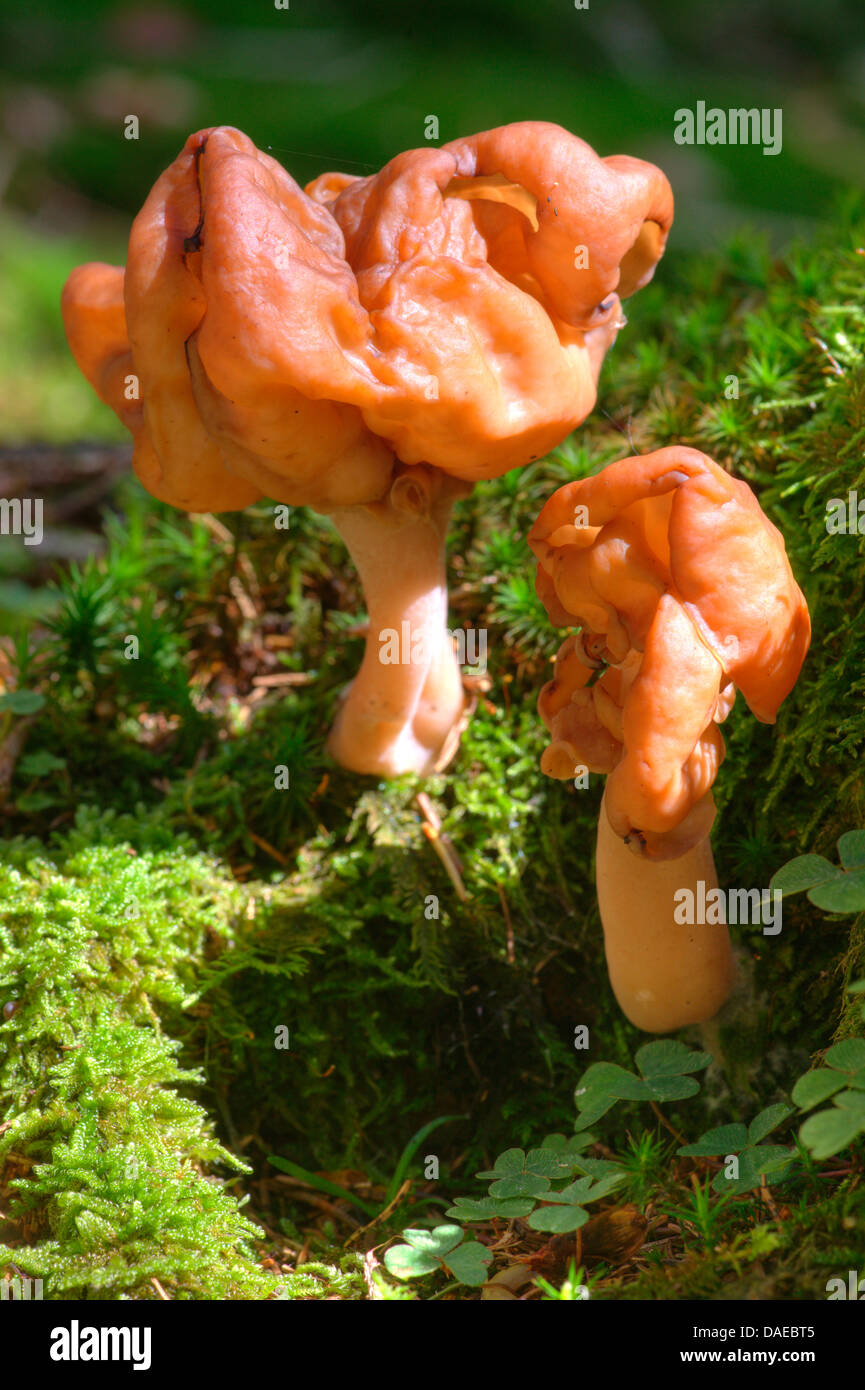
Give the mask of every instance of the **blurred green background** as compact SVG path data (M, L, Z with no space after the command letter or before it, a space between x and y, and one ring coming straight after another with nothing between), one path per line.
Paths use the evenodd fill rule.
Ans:
M416 6L393 0L290 0L290 9L277 9L272 0L189 0L185 3L5 2L0 15L0 443L93 436L120 439L120 428L92 396L67 359L56 300L66 271L81 258L122 259L130 217L190 131L209 124L234 123L283 162L301 183L327 168L371 172L401 149L423 144L426 116L437 115L441 141L512 120L539 118L560 122L604 153L627 152L655 161L668 173L677 195L677 218L668 254L717 245L736 227L757 226L778 246L826 217L839 185L865 184L865 6L861 0L733 0L718 4L684 0L593 0L582 10L569 0L445 0ZM773 158L757 147L679 146L673 141L674 111L701 101L724 108L750 106L783 110L783 151ZM124 139L124 116L139 116L140 139Z
M594 0L582 11L569 0L441 0L415 7L398 0L292 0L287 11L268 0L191 0L173 4L6 0L0 14L0 427L0 442L122 437L120 427L91 394L66 353L56 303L65 274L81 259L123 260L130 216L191 130L214 124L238 125L304 183L326 168L369 173L405 147L421 145L428 114L439 118L439 141L527 117L558 122L585 138L602 154L629 153L660 163L676 190L677 216L668 254L712 247L737 227L759 227L777 246L826 217L839 186L865 184L865 5L854 0L730 0L723 4L676 0ZM675 145L673 113L700 100L719 107L783 108L783 151L773 158L757 147ZM124 116L139 115L139 140L124 139Z

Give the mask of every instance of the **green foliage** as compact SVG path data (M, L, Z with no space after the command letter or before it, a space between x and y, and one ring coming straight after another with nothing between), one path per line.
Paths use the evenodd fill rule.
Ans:
M31 715L39 711L45 704L45 697L38 692L21 688L6 692L0 698L0 710L5 714L21 716Z
M635 1060L641 1073L639 1077L620 1066L610 1063L594 1063L584 1073L575 1093L579 1115L578 1128L585 1128L594 1123L620 1100L645 1100L657 1102L684 1099L699 1092L699 1084L690 1073L707 1068L713 1058L707 1053L690 1049L678 1040L662 1039L644 1045L637 1051Z
M431 1230L417 1229L406 1229L401 1233L407 1243L390 1247L385 1256L385 1264L390 1273L403 1280L421 1277L444 1268L460 1283L470 1286L480 1286L487 1278L486 1268L493 1257L481 1243L473 1239L465 1240L465 1233L457 1225L440 1225Z
M343 1199L358 1207L369 1218L374 1218L379 1214L376 1206L363 1200L343 1187L305 1169L301 1166L277 1155L270 1155L269 1162L277 1169L293 1177L298 1178L312 1188L325 1194Z
M442 1125L453 1120L467 1119L467 1116L441 1116L420 1127L407 1143L399 1159L385 1194L385 1205L388 1206L395 1200L412 1162L414 1156L427 1137Z
M567 1139L562 1134L548 1135L539 1148L526 1152L515 1147L499 1155L492 1170L484 1170L476 1174L478 1178L491 1179L487 1199L457 1198L446 1214L458 1220L473 1221L526 1218L531 1229L560 1233L576 1230L589 1219L584 1206L606 1196L622 1183L626 1174L617 1164L586 1157L581 1151L592 1142L592 1136L583 1134ZM559 1189L552 1186L557 1179L564 1183ZM581 1178L570 1182L578 1172Z
M736 1177L728 1176L724 1169L716 1175L712 1184L713 1190L721 1194L740 1195L761 1186L764 1178L771 1175L776 1182L786 1171L795 1156L795 1150L784 1146L762 1144L762 1140L793 1113L792 1107L781 1103L766 1108L757 1115L747 1127L741 1123L727 1124L708 1131L694 1143L680 1147L677 1151L681 1156L708 1157L722 1155L726 1158L737 1156Z
M777 871L770 882L770 887L780 890L786 897L805 890L809 900L816 906L830 912L844 913L865 911L865 831L857 830L844 833L838 840L838 850L841 867L836 867L821 855L807 854L796 858Z
M324 1261L307 1261L295 1267L293 1271L280 1279L279 1291L275 1296L275 1301L314 1300L334 1299L358 1301L366 1298L367 1293L363 1270L363 1257L355 1253L342 1254L336 1263Z
M694 1182L692 1190L690 1204L686 1206L675 1206L666 1208L666 1214L695 1229L699 1236L705 1249L710 1250L716 1245L730 1213L726 1210L729 1199L714 1202L710 1195L709 1180L704 1184Z
M55 845L50 860L32 839L7 842L0 860L0 891L5 906L0 936L0 997L8 1004L0 1030L0 1161L10 1165L0 1262L13 1262L30 1275L45 1278L46 1297L155 1298L157 1282L174 1298L265 1297L273 1283L257 1266L250 1244L259 1231L243 1217L224 1179L206 1173L210 1167L244 1168L216 1139L202 1106L183 1093L203 1078L178 1064L179 1044L164 1033L159 1013L173 1013L194 1003L197 958L206 934L219 929L226 905L238 906L238 895L212 861L184 846L137 854L112 836L110 819L96 822L99 843L90 842L93 828L82 813L73 833ZM35 1231L37 1238L22 1246L18 1229Z
M662 1176L668 1145L649 1130L644 1130L634 1135L629 1134L626 1148L619 1157L619 1162L625 1175L628 1195L638 1203L643 1203L649 1194L658 1184Z
M809 1117L801 1126L799 1138L817 1160L827 1158L848 1147L860 1135L865 1134L865 1038L849 1038L832 1046L824 1055L825 1067L811 1071L799 1078L792 1091L793 1100L803 1113L832 1097L834 1107Z
M574 1261L570 1262L566 1280L557 1288L541 1275L536 1278L535 1283L542 1292L542 1301L582 1301L587 1298L589 1287L585 1280L583 1268L577 1269Z
M86 240L36 234L35 229L6 215L0 221L0 408L5 444L39 439L60 442L97 436L117 441L128 438L121 424L88 387L69 352L57 309L60 291L65 278L78 263L99 258L100 249L107 260L123 257L121 236L111 245L95 246L91 237Z

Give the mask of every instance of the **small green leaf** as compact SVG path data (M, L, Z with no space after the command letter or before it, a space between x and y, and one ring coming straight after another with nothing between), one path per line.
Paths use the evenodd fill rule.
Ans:
M57 804L57 798L45 792L35 791L31 793L25 793L17 797L15 804L16 809L28 814L36 814Z
M850 913L865 910L865 867L847 873L830 883L815 888L808 893L809 900L816 906L825 911L837 913Z
M587 1175L568 1185L558 1193L548 1193L544 1200L572 1204L585 1204L600 1200L618 1187L626 1180L627 1174L624 1169L602 1177L597 1181Z
M493 1170L485 1170L477 1173L476 1178L502 1178L513 1175L522 1174L525 1170L525 1151L519 1148L512 1148L502 1153L496 1158Z
M18 770L24 777L38 777L46 775L54 771L62 771L66 766L66 760L58 757L45 750L38 750L21 758L18 764Z
M829 1048L825 1055L825 1060L828 1065L837 1070L854 1072L865 1066L865 1039L851 1038L838 1043Z
M472 1199L468 1198L457 1198L452 1206L448 1208L445 1214L457 1221L466 1222L487 1220L496 1218L509 1219L525 1217L534 1209L535 1201L530 1198L497 1199L493 1198Z
M434 1272L440 1268L439 1261L432 1256L410 1246L403 1244L392 1247L385 1253L384 1262L389 1272L399 1279L404 1280L420 1277Z
M772 1173L787 1165L795 1156L795 1151L783 1145L762 1144L746 1148L740 1156L740 1162L746 1157L757 1173L764 1174Z
M865 1091L846 1089L835 1095L833 1103L846 1111L857 1113L863 1122L865 1128Z
M840 862L846 870L850 870L865 867L865 830L854 830L841 835L837 843Z
M699 1083L695 1078L688 1076L656 1077L646 1081L647 1093L647 1098L657 1101L667 1101L683 1099L698 1093L700 1088Z
M525 1173L518 1175L498 1180L491 1183L489 1191L492 1198L503 1199L522 1197L539 1197L547 1193L550 1187L550 1180L530 1173Z
M593 1125L616 1104L618 1097L610 1097L603 1101L588 1102L584 1112L578 1116L575 1127L579 1129ZM580 1107L580 1090L575 1091L575 1099L579 1110Z
M522 1175L529 1175L546 1179L567 1176L572 1168L572 1163L556 1150L542 1148L530 1149L526 1155L522 1149L511 1149L498 1156L492 1170L483 1170L475 1175L480 1178L505 1179Z
M745 1147L748 1141L748 1132L744 1124L735 1123L717 1127L708 1131L694 1143L678 1148L677 1153L683 1156L717 1156L737 1153Z
M545 1200L568 1204L578 1204L585 1199L592 1187L592 1177L584 1176L567 1186L557 1194L550 1193Z
M848 992L852 994L861 994L865 993L865 979L861 979L854 982L848 986Z
M595 1136L585 1133L578 1134L568 1137L558 1133L545 1136L541 1146L543 1149L552 1150L561 1156L573 1153L578 1153L595 1142ZM865 989L865 981L862 981L863 989Z
M611 1173L595 1182L583 1200L585 1202L593 1202L599 1200L621 1186L627 1179L627 1172L623 1169L617 1173Z
M23 689L7 692L0 696L0 711L6 711L16 715L23 716L34 714L45 705L45 696L35 691Z
M703 1069L709 1065L712 1059L710 1054L690 1048L678 1040L660 1039L641 1046L636 1054L635 1060L640 1071L646 1079L654 1081L656 1078L675 1077Z
M608 1098L619 1099L645 1099L645 1083L628 1071L617 1064L600 1062L590 1065L583 1075L576 1091L578 1108L584 1110L592 1105Z
M454 1249L447 1257L444 1262L455 1278L462 1284L475 1287L484 1284L487 1279L487 1267L493 1259L492 1253L478 1241L471 1240Z
M569 1205L542 1207L532 1213L528 1220L529 1226L539 1231L561 1234L577 1230L589 1220L588 1214L581 1206Z
M409 1228L402 1231L402 1236L409 1245L416 1249L441 1258L456 1247L463 1238L464 1233L459 1225L440 1225L432 1230L417 1228Z
M833 1156L848 1146L859 1134L865 1125L861 1116L855 1111L833 1107L808 1117L800 1127L799 1136L803 1144L808 1148L815 1159L820 1160Z
M579 1171L599 1180L609 1176L626 1176L626 1170L618 1163L611 1160L586 1158L581 1158L579 1162Z
M541 1147L529 1150L526 1156L525 1168L527 1173L548 1178L554 1178L563 1176L568 1172L569 1164L559 1152Z
M792 1107L783 1102L767 1107L762 1111L751 1121L748 1131L748 1139L751 1144L758 1144L794 1112Z
M808 1110L825 1100L843 1087L845 1083L844 1077L828 1069L819 1069L807 1073L799 1078L793 1087L792 1099L801 1110Z
M718 1173L712 1183L712 1187L716 1192L728 1195L741 1195L761 1186L763 1176L778 1174L788 1166L794 1156L794 1152L781 1146L767 1146L746 1147L738 1157L738 1178L728 1178L724 1171Z
M770 890L778 889L786 896L811 889L841 876L841 871L821 855L806 854L790 861L779 869L770 880Z

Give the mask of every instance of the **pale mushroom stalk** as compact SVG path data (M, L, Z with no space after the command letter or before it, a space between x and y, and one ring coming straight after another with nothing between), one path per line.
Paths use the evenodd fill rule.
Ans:
M797 678L811 638L808 609L786 557L782 536L765 515L750 488L694 449L671 447L608 465L597 474L560 487L546 503L528 538L538 560L537 591L554 625L581 627L561 644L553 678L540 693L539 712L552 737L540 764L547 776L567 780L580 768L608 776L598 824L596 879L611 985L630 1022L649 1032L665 1032L712 1018L729 995L734 975L727 924L699 920L717 882L709 838L715 814L712 787L725 756L721 726L739 690L758 719L770 725Z
M419 466L399 472L384 501L330 511L330 517L345 542L359 573L370 617L365 652L359 672L346 691L328 743L329 752L344 766L358 772L390 777L407 771L425 775L449 760L459 736L464 695L453 643L447 631L446 535L453 502L470 488L436 470Z
M676 921L676 892L688 888L698 900L698 885L702 880L707 894L719 885L708 835L679 859L658 861L638 858L613 831L603 804L597 825L596 882L609 977L617 1002L631 1023L647 1032L665 1033L712 1018L720 1009L733 987L734 967L727 924L689 924Z

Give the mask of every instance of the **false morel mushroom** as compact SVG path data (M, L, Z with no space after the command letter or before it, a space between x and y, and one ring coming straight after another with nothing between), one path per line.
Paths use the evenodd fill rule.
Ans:
M791 571L781 534L765 515L751 489L694 448L673 447L615 462L589 478L562 486L548 499L528 537L538 561L537 590L554 625L580 627L559 647L553 680L540 691L539 712L552 737L540 765L551 778L573 778L579 769L608 776L598 825L597 886L611 983L624 1013L638 1026L657 1033L710 1018L725 1000L733 978L727 925L682 923L674 918L674 893L703 882L705 892L717 886L709 838L715 812L712 787L725 753L720 727L739 690L757 720L771 724L797 679L810 642L809 610Z
M133 434L135 473L154 496L190 512L238 509L262 496L327 513L340 532L358 568L369 610L368 638L360 672L347 691L329 742L333 755L348 768L383 775L429 771L449 759L465 706L460 675L446 623L445 538L453 502L473 485L539 458L564 439L593 407L600 365L622 322L620 300L650 280L672 221L672 196L665 176L653 166L621 155L601 160L586 144L554 124L527 122L399 155L372 178L325 173L303 191L279 164L233 127L196 132L156 184L132 227L126 269L91 263L74 270L64 290L63 311L70 346L84 374ZM394 633L401 643L397 661L383 654Z

